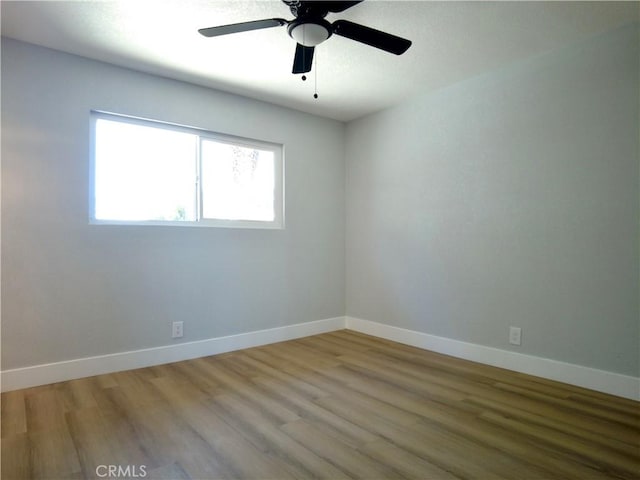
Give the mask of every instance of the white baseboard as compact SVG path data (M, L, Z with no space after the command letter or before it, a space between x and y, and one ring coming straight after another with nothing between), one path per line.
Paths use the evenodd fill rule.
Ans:
M640 400L640 379L615 373L563 362L460 341L351 317L337 317L327 319L210 339L85 358L1 371L1 391L7 391L108 373L163 364L196 358L329 332L345 328L432 351L481 363L541 377L595 390L634 400Z
M347 316L345 328L378 337L432 351L493 366L554 380L634 400L640 400L640 378L633 377L573 364L455 340Z
M345 328L345 317L336 317L327 319L251 332L190 342L145 349L77 359L8 370L1 371L1 391L8 391L74 379L174 362L223 353L337 330Z

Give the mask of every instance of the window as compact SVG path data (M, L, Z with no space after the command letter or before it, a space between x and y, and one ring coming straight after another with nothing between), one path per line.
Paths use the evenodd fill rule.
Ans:
M103 113L92 112L92 153L90 219L92 223L122 224L216 226L236 227L283 228L283 147L280 145L208 132L197 129Z

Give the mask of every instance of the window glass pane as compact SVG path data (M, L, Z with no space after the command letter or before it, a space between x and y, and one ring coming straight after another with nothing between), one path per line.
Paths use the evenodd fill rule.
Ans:
M274 152L227 144L205 139L201 145L202 218L213 219L263 221L275 221L274 199L275 173Z
M147 220L178 221L196 221L196 191L195 176L197 145L197 135L136 124L97 119L95 129L95 162L94 166L95 218L101 220L143 221Z

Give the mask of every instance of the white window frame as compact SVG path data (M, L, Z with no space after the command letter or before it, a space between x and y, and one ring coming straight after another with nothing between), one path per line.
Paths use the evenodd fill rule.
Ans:
M244 228L269 229L284 229L284 146L280 144L219 133L203 129L136 117L99 111L90 111L90 167L89 196L89 223L96 225L176 226L203 227ZM95 215L96 199L95 195L96 165L96 124L98 119L102 119L168 130L175 132L183 132L197 136L198 151L194 169L194 180L196 184L196 217L196 221L125 220L97 219ZM202 159L200 153L202 142L207 140L248 148L273 152L274 156L274 220L270 221L211 219L202 217L202 183L200 179L200 174Z

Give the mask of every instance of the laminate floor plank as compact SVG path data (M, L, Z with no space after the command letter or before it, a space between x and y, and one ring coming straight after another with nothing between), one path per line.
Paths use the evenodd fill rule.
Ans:
M306 420L301 419L282 426L282 430L297 441L315 453L327 462L332 464L353 478L397 478L400 474L390 466L382 464L374 458L350 448L345 444L320 430Z
M460 478L447 471L432 464L422 458L399 447L390 441L384 440L373 441L360 447L361 451L391 467L405 478L419 480L429 479L450 480L457 480Z
M634 401L431 352L356 332L343 330L224 354L3 393L1 397L1 475L6 480L50 479L67 480L99 478L96 467L113 465L144 470L148 479L205 480L212 479L439 479L598 480L617 479L640 480L640 403Z
M65 416L65 411L62 400L54 388L44 390L38 389L25 394L25 405L27 425L27 432L30 433L41 431L52 430L66 427Z
M49 478L54 479L70 477L81 472L81 467L77 453L71 437L66 426L59 429L42 431L35 433L29 435L30 451L32 470L33 476L37 478Z
M96 377L91 377L75 380L73 380L56 384L56 388L62 400L63 407L65 411L71 411L82 408L91 408L97 406L94 394L100 388L97 383Z
M140 450L139 445L135 452L127 452L120 443L121 439L117 433L120 429L121 420L115 417L104 417L97 408L95 409L84 409L67 413L68 427L82 470L87 479L95 477L97 468L101 465L116 465L122 462L126 465L139 459L146 463L147 457L136 455ZM131 443L135 438L128 438ZM31 478L42 478L35 475Z
M209 408L201 398L194 400L187 391L180 389L180 385L167 378L154 379L154 384L161 394L173 408L169 412L174 419L174 423L179 422L182 426L182 432L167 428L164 432L159 432L159 438L168 438L170 443L170 450L181 459L187 457L197 451L210 459L216 473L221 478L237 478L254 477L260 473L275 470L261 455L220 417L217 413ZM283 479L288 477L283 474Z
M611 472L622 477L639 474L640 470L640 461L614 451L607 447L596 445L586 440L556 430L534 425L491 412L481 414L480 418L503 427L521 432L535 439L539 442L549 444L561 451L566 450L585 459L585 463L603 471Z
M470 397L466 402L483 407L487 412L492 411L504 416L523 421L535 425L556 430L573 436L577 438L582 438L602 447L606 449L612 449L620 453L628 455L632 457L638 454L639 445L634 445L621 441L617 438L600 434L578 427L573 424L551 419L542 415L533 414L515 407L502 403L491 402L476 398Z
M637 445L638 436L637 429L628 428L624 425L613 423L606 418L585 414L584 408L573 409L570 402L565 401L561 402L555 397L540 393L533 399L521 389L517 392L512 389L501 388L501 382L492 381L493 385L489 385L486 381L477 382L466 374L453 375L448 373L428 371L430 370L418 371L407 366L404 375L414 375L423 380L424 385L448 388L454 391L461 392L478 402L490 402L507 406L512 405L518 405L519 410L530 413L540 413L549 419L571 424L597 433L609 438L617 438ZM399 366L391 364L389 368L401 371ZM378 360L373 359L371 363L377 365ZM629 421L633 421L634 416L630 416ZM602 402L599 403L599 408L603 408ZM604 403L604 408L608 408L608 404Z
M405 450L432 463L445 470L463 478L476 478L478 470L474 462L467 462L467 458L462 458L458 455L443 455L439 447L455 444L457 452L464 451L470 456L479 449L483 452L476 456L489 464L492 468L485 468L487 474L495 478L509 477L507 472L494 472L495 460L504 457L509 462L509 455L505 456L503 446L499 443L490 441L486 436L482 438L467 435L465 431L451 427L451 422L467 424L471 421L467 418L454 417L446 421L432 422L427 426L417 417L416 421L403 424L388 416L369 423L369 428L378 435L401 446ZM357 423L363 423L374 415L378 409L370 410L362 407L359 401L351 401L347 398L339 398L326 397L317 401L334 412L351 418ZM517 471L530 473L528 478L552 478L550 471L542 472L529 463L523 465L518 463ZM483 448L488 445L491 449ZM517 469L507 470L513 472ZM533 472L536 476L532 477Z
M269 379L255 379L254 381L259 384L268 392L280 401L300 417L312 422L322 429L337 437L342 441L354 447L369 442L375 441L376 437L367 430L353 423L322 408L308 399L299 395L293 390L280 382Z
M265 454L277 459L287 465L291 473L297 478L349 478L346 474L295 440L285 433L276 425L266 420L255 407L249 404L243 399L227 394L219 395L212 399L212 403L221 413L223 419L244 435L246 439Z
M19 480L24 479L37 478L34 474L33 470L34 466L32 461L30 443L27 433L18 433L2 438L0 446L1 478L6 479Z
M593 406L598 408L602 408L603 404L602 400L604 399L606 404L606 408L612 411L615 411L627 415L631 418L636 420L635 424L638 425L637 421L640 420L640 409L638 405L629 400L615 397L611 401L605 397L595 396L588 396L581 393L575 393L571 392L568 398L573 402L578 403L582 403Z
M0 423L1 437L3 438L18 434L26 433L27 429L25 399L24 394L24 390L9 391L1 394L0 401L1 408L0 411Z
M328 395L326 392L305 381L301 380L297 377L255 359L248 355L238 355L237 362L241 363L245 363L255 368L256 377L260 379L267 379L281 382L305 398L313 399Z

